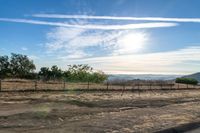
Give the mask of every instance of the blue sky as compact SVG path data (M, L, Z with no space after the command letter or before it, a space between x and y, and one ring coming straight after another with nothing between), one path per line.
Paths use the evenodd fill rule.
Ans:
M200 71L200 15L199 0L58 0L60 1L46 0L39 1L33 0L0 0L0 55L9 55L11 52L25 54L33 59L38 69L42 66L51 66L55 64L66 70L68 64L89 64L98 70L102 70L107 73L117 73L130 74L134 73L169 74L186 74Z

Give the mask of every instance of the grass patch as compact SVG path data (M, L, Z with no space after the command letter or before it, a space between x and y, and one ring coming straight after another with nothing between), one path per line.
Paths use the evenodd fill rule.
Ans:
M68 103L74 105L76 105L82 107L95 107L95 105L91 103L86 102L77 100L71 100L66 103Z
M49 113L50 112L42 111L37 111L39 112L34 112L33 115L36 119L37 118L42 119L47 117Z

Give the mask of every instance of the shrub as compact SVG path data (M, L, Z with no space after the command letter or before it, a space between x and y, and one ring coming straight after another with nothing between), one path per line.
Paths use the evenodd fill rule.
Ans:
M177 78L176 81L176 83L180 83L187 84L197 85L198 83L199 82L195 79L191 78Z

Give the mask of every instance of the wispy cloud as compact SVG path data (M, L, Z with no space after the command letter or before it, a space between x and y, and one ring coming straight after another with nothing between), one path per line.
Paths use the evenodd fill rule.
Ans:
M96 68L104 71L107 73L128 73L126 74L135 73L161 73L165 74L174 73L180 74L191 73L199 70L200 66L200 56L199 52L200 50L200 46L187 47L185 48L171 51L148 53L139 53L131 48L138 47L141 45L146 45L145 41L149 42L150 36L148 33L136 31L113 31L107 32L92 31L84 29L78 29L59 27L50 31L47 35L47 39L46 48L54 54L58 64L64 68L66 67L66 64L76 64L87 63ZM136 43L131 43L131 47L128 43L128 46L121 44L123 42L124 38L128 37L132 34L138 38L142 38L142 42L136 40ZM94 53L90 50L88 53L87 51L88 48L95 48ZM99 56L97 52L101 53ZM58 63L61 62L61 64ZM101 52L106 52L102 53Z
M125 30L136 29L153 28L170 27L176 26L179 24L173 23L158 23L160 22L154 23L142 23L134 24L116 25L104 25L86 24L71 24L64 22L57 22L41 21L37 20L21 19L4 18L0 18L0 21L12 22L25 23L31 24L44 25L55 26L59 26L73 28L90 29L107 30Z
M112 56L98 57L81 59L73 60L67 60L67 62L78 63L82 63L86 62L96 68L101 69L108 73L138 73L136 72L145 73L174 73L181 74L192 73L199 70L200 64L200 56L199 52L200 50L200 46L197 46L193 47L189 47L172 51L143 54L136 54L124 55ZM65 61L64 59L63 62Z
M164 22L162 21L169 22L193 22L200 23L200 18L173 18L157 17L126 17L110 16L97 16L81 15L71 15L55 14L36 14L32 15L35 17L48 18L58 18L75 19L92 19L109 20L133 20L150 21L160 21Z
M84 58L92 56L113 55L121 55L134 53L138 52L144 48L144 46L149 38L150 38L148 34L144 32L126 30L118 31L100 31L96 30L80 29L72 28L58 27L53 29L48 33L47 34L47 40L46 44L47 52L53 54L58 52L62 59L77 58Z
M170 22L200 22L200 19L196 18L192 19L188 18L163 18L147 17L143 18L135 17L119 17L105 16L69 15L59 16L54 13L54 16L46 14L36 14L35 17L64 18L73 18L78 19L78 23L62 22L56 22L35 20L23 19L1 18L0 17L0 21L33 24L38 25L42 25L55 26L52 30L47 33L47 42L45 43L45 47L48 53L54 55L47 61L52 63L54 62L61 66L66 67L66 64L83 63L87 62L89 64L108 73L126 73L137 72L146 73L144 72L153 73L190 73L199 70L200 66L200 53L199 55L200 48L199 46L193 47L189 47L172 51L152 53L147 53L139 54L137 50L141 50L143 45L147 45L146 44L151 38L148 33L144 32L139 32L135 29L159 28L166 27L170 27L177 26L177 23L167 23ZM164 22L129 24L120 24L116 25L104 24L99 24L81 23L81 19L96 19L125 20L134 20L157 21L162 21ZM38 59L38 57L34 56L29 57L33 59Z
M28 55L29 58L33 60L35 60L39 59L39 57L34 55Z
M29 49L25 47L21 47L21 50L26 51Z

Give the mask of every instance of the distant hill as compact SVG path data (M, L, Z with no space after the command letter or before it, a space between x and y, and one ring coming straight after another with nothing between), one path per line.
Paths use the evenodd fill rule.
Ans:
M199 81L197 82L200 82L200 72L196 73L189 75L183 77L188 78L193 78Z
M145 80L173 80L177 78L177 77L181 77L183 75L170 75L154 74L112 74L114 75L109 75L108 78L110 80L132 80L136 79Z

